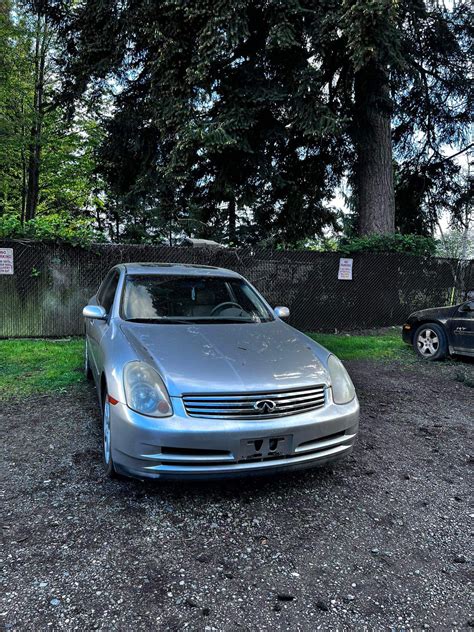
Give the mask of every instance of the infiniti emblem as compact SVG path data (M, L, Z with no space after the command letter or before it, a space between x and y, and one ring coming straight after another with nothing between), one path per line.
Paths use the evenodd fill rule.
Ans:
M258 410L259 412L263 414L267 414L273 411L276 407L276 402L275 402L271 400L258 400L254 405L254 409Z

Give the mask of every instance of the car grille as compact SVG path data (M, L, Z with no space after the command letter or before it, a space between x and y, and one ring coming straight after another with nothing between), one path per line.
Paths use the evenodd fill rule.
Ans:
M198 417L234 419L259 419L272 418L303 413L323 407L325 403L325 385L316 386L282 391L233 394L187 394L182 397L187 414L192 417Z

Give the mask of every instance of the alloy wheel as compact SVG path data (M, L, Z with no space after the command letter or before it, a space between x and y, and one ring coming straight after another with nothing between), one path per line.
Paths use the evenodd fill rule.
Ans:
M438 335L431 328L426 328L419 333L417 341L418 350L422 356L428 357L432 356L436 354L439 348L440 343Z

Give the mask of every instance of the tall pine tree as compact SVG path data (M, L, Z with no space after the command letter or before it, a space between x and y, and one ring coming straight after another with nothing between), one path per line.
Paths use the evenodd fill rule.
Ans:
M360 234L389 233L399 227L424 231L427 196L443 189L447 174L458 168L446 154L447 145L464 146L470 105L465 70L469 37L469 9L466 1L449 8L429 0L299 0L256 2L237 0L219 3L177 0L155 3L140 0L124 3L108 0L67 5L51 0L44 0L44 7L63 34L63 99L71 104L83 93L93 102L109 89L114 95L112 109L104 119L106 137L99 155L101 172L108 178L116 202L112 211L135 239L149 233L162 237L185 230L208 235L225 235L229 242L269 239L291 244L318 233L336 218L329 205L335 188L345 174L351 174ZM404 200L399 222L394 208Z

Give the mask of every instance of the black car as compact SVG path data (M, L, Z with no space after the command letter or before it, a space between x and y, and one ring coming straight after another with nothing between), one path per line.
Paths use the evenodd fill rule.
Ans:
M447 354L456 354L474 356L474 301L473 300L454 306L426 309L412 313L403 326L402 335L404 342L412 344L415 350L422 358L430 360L439 360L445 358Z

